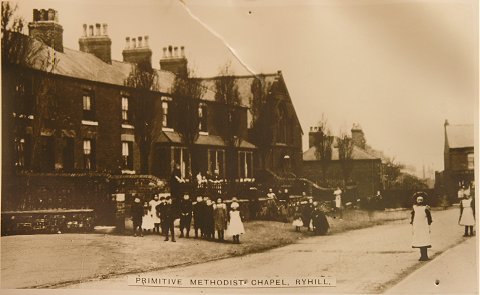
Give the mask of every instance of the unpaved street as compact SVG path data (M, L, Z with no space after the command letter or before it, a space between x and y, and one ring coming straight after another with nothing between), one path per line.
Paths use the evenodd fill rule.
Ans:
M418 261L418 249L411 249L411 225L405 220L384 225L326 236L317 237L301 240L294 244L260 253L201 264L184 267L180 267L156 272L144 273L151 276L172 277L244 278L249 279L260 277L305 277L323 275L337 277L337 287L313 288L304 289L308 293L381 293L397 283L407 275L426 263ZM452 209L445 211L433 211L432 238L433 248L429 250L430 257L434 259L437 255L465 240L462 236L464 230L457 225L458 215L458 209ZM72 288L104 288L125 289L127 285L127 276L121 276L113 279L87 282L82 284L68 286ZM191 289L185 289L186 292L195 292ZM250 292L240 288L239 292ZM211 289L212 292L221 291ZM131 286L131 289L140 288Z

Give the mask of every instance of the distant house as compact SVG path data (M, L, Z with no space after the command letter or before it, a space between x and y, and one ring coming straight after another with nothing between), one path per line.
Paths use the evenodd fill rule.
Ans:
M457 192L460 186L472 187L474 183L474 170L475 166L474 161L474 128L473 124L459 125L450 125L446 119L444 126L445 139L444 148L444 171L436 174L436 187L438 188L442 187L443 191L446 193L450 200L455 200L457 196Z
M367 148L373 150L366 145L364 134L360 126L354 125L351 131L354 144L352 154L352 166L350 176L351 183L356 185L356 195L360 198L365 198L369 196L373 196L377 191L383 189L382 178L382 159L378 154L374 154L367 152ZM316 149L313 143L314 134L319 131L312 127L309 133L309 149L303 153L303 165L304 177L318 183L323 179L320 160L315 155ZM326 178L327 185L332 186L341 186L343 181L342 165L339 159L339 153L337 143L338 138L334 138L332 146L332 160L328 166Z

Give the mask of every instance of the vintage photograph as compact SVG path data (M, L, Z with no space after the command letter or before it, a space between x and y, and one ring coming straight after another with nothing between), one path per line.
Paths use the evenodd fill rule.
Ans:
M3 295L42 289L65 292L190 293L429 294L479 294L476 184L479 94L478 56L479 4L474 0L135 0L14 0L1 2L1 84L2 112L0 280Z

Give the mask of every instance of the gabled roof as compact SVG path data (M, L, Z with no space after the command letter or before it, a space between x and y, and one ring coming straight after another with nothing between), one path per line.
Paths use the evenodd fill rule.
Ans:
M469 124L463 125L445 125L445 137L446 143L449 148L465 148L474 147L474 126Z
M352 156L352 160L374 160L381 159L372 155L371 155L364 150L359 147L354 145L353 147ZM318 161L318 160L315 155L316 147L313 146L303 153L303 161ZM332 159L330 160L339 160L339 152L338 147L334 147L332 143Z

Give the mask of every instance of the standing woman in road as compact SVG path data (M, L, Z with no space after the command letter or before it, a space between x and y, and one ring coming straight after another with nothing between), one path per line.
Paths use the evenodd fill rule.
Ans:
M430 235L430 224L432 223L432 219L429 206L426 205L424 200L427 196L427 194L423 192L418 192L413 195L415 202L411 215L411 223L413 226L413 233L412 248L419 248L421 256L419 261L424 261L429 260L427 252L427 248L431 248Z
M460 210L459 225L464 226L465 228L464 237L470 236L474 235L473 231L473 227L475 224L475 206L474 201L471 195L469 194L465 194L463 199L460 202ZM470 229L470 234L468 234L468 229Z

